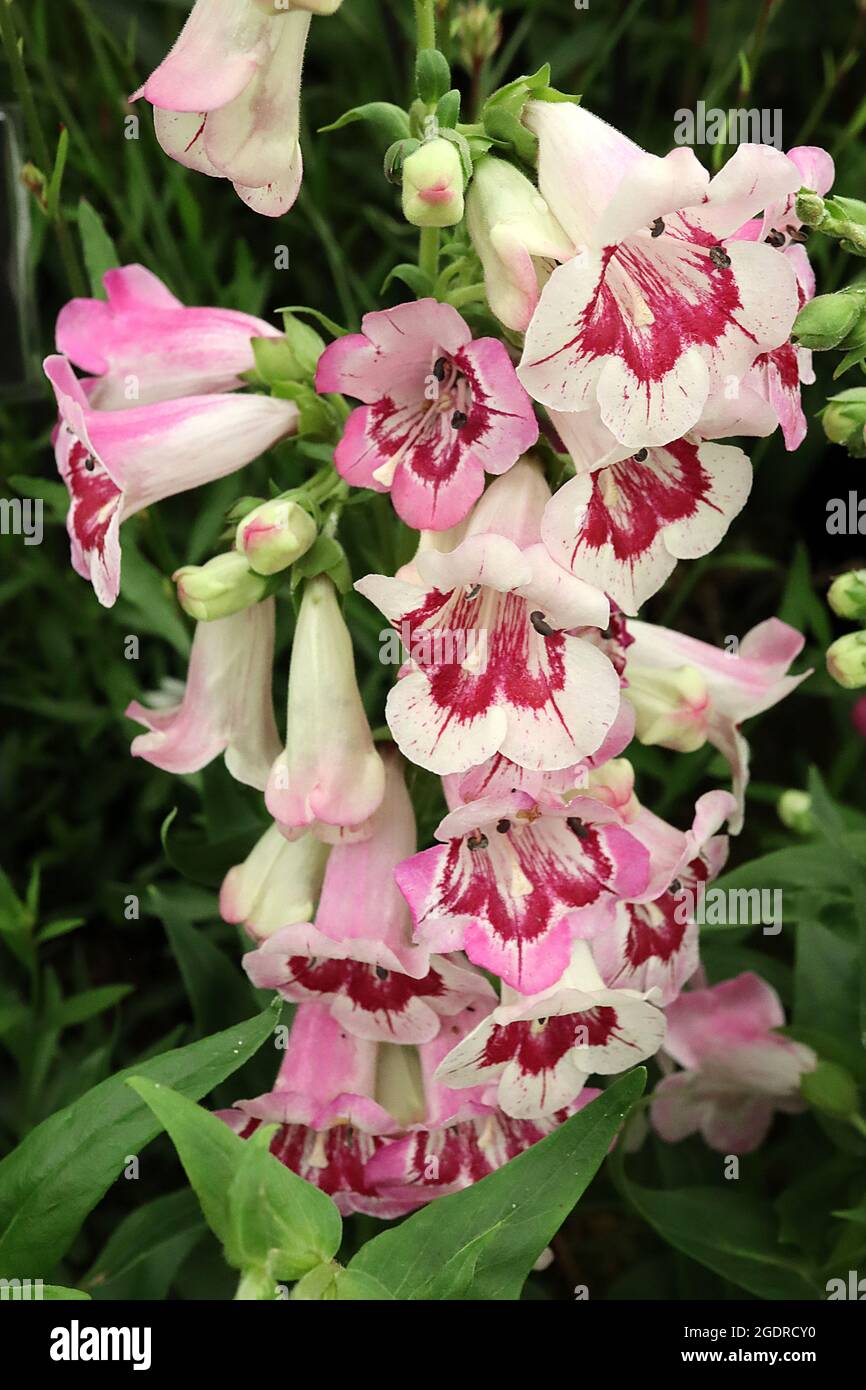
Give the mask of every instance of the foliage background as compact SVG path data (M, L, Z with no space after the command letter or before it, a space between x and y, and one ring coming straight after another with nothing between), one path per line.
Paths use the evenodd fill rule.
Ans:
M0 810L4 825L0 906L6 950L0 975L0 1152L12 1148L32 1126L118 1068L246 1017L257 1004L238 966L239 938L216 915L214 890L224 869L246 852L263 821L258 797L233 784L219 761L200 776L174 779L129 756L128 701L182 671L190 637L166 574L213 551L226 505L239 493L259 491L262 464L201 494L176 498L124 528L124 595L112 611L103 610L71 568L49 439L54 411L36 365L25 381L6 381L0 406L0 466L4 495L16 496L16 479L38 479L50 523L39 548L2 536ZM73 245L80 197L96 207L125 262L142 261L187 302L220 304L267 316L284 304L311 304L351 327L365 310L406 297L397 284L379 293L391 265L415 257L414 234L399 217L398 192L381 177L381 147L362 125L316 134L348 108L377 98L409 103L414 39L410 0L347 0L336 19L313 22L303 97L305 184L296 210L277 224L248 212L225 183L186 172L156 146L149 108L124 101L168 49L186 15L187 0L12 0L45 141L53 158L61 125L70 135L60 202ZM671 146L676 109L695 105L781 108L785 146L823 143L835 155L839 191L865 196L863 0L692 0L593 0L581 11L565 0L502 0L504 42L493 61L474 74L459 72L465 108L506 79L551 61L553 82L659 154ZM751 725L754 771L746 829L732 850L732 865L791 843L773 809L782 788L805 785L808 765L816 764L853 825L863 807L864 742L849 724L853 696L836 688L823 671L823 650L835 632L821 595L832 573L863 557L860 541L826 535L826 500L858 486L860 465L826 443L815 415L826 397L830 368L818 359L819 383L805 396L810 434L796 455L786 454L779 435L750 449L757 471L753 496L721 547L703 561L683 564L642 615L718 643L775 613L804 630L815 675L787 702ZM600 1176L557 1240L555 1265L529 1282L527 1297L567 1298L576 1283L589 1283L593 1297L742 1297L742 1289L668 1246ZM175 1211L164 1239L103 1291L122 1296L230 1297L233 1281L191 1204ZM825 1131L810 1117L793 1137L789 1122L778 1123L773 1144L750 1164L753 1189L766 1208L812 1175L822 1216L833 1205L825 1161L846 1181L845 1156L826 1157ZM138 1182L117 1182L85 1227L57 1282L80 1283L123 1217L180 1186L175 1153L163 1138L146 1151ZM640 795L658 812L685 826L695 794L726 775L710 749L686 756L639 750ZM53 348L53 319L71 291L54 231L33 203L30 251L34 293L31 332L37 358ZM755 963L791 1005L796 977L790 926L775 940L730 933L706 949L712 979ZM667 1151L650 1144L640 1159L650 1182L670 1189L717 1173L717 1159L691 1143ZM385 673L375 660L379 620L359 601L349 601L372 724L381 724ZM400 558L380 512L351 546L356 573L393 568ZM836 289L858 269L829 243L813 248L820 290ZM266 1087L273 1059L258 1057L217 1096L222 1101ZM827 1233L803 1231L800 1197L788 1200L787 1239L827 1240ZM415 786L422 831L436 819L435 789L423 778ZM835 990L845 966L837 957L822 987L828 1009L848 1007ZM279 638L282 687L293 616L283 605ZM375 1223L355 1217L348 1239L363 1242ZM140 115L140 139L125 139L125 117ZM275 247L288 245L290 269L274 270ZM288 477L298 462L288 450L274 465ZM123 916L129 893L141 900L139 920ZM141 641L138 661L123 655L129 634ZM163 851L159 828L176 807ZM0 99L13 96L4 69Z

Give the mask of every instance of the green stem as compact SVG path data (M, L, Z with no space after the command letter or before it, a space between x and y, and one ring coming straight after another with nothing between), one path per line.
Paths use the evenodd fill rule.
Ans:
M414 0L416 25L417 43L418 50L436 48L435 0Z
M418 267L435 281L438 273L438 269L440 242L440 229L435 227L425 227L420 230Z
M43 132L28 75L22 58L10 0L0 0L0 36L5 51L16 96L22 108L29 139L41 171L46 177L50 177L53 165L48 145ZM87 293L87 287L59 205L52 220L72 296L81 296Z

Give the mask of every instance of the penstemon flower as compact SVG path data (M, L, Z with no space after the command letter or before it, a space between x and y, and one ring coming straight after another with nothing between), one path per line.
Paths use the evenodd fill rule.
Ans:
M416 529L445 530L463 521L484 488L484 473L504 474L537 439L538 428L529 398L518 380L504 344L493 338L472 339L469 327L454 308L429 298L364 315L361 333L340 337L325 350L318 364L316 383L320 392L340 392L366 402L352 412L335 453L335 466L352 485L390 493L397 514Z
M271 825L242 863L231 868L222 882L219 901L220 913L224 920L233 924L242 924L253 940L268 939L285 927L308 920L314 913L321 889L330 847L310 832L295 840L287 840L277 825Z
M274 716L271 688L274 641L274 599L267 599L234 615L197 625L189 662L188 676L180 704L167 708L149 708L136 701L127 706L126 715L150 730L132 740L131 753L175 774L198 771L224 751L227 769L237 780L262 790L279 749L279 739Z
M429 639L412 644L418 655L389 694L385 712L396 743L410 760L441 774L465 771L497 753L530 770L552 770L569 766L598 749L620 709L619 679L611 662L592 643L570 633L582 625L605 627L611 610L603 594L556 565L540 542L541 515L550 494L540 469L527 459L491 485L473 513L464 538L450 553L427 549L413 562L424 586L397 578L369 575L354 586L377 606L398 629Z
M560 411L584 411L598 404L603 422L623 444L636 449L680 439L700 418L710 392L743 377L760 352L779 347L789 336L798 305L793 270L770 246L731 239L747 220L800 187L800 171L784 155L767 145L741 145L712 181L689 148L679 146L663 159L650 155L582 107L569 103L529 102L524 120L539 139L539 187L543 197L578 249L578 255L552 271L529 326L519 376L534 398Z
M211 176L229 179L242 200L255 211L274 218L290 210L300 190L303 166L299 142L301 71L312 12L329 15L337 9L341 0L197 0L171 52L129 100L145 97L153 106L156 135L166 153L188 167Z
M668 1024L664 1051L683 1069L665 1077L655 1089L650 1114L652 1126L667 1142L676 1142L698 1131L710 1147L724 1153L750 1153L764 1141L776 1111L795 1113L805 1107L800 1094L800 1078L817 1064L813 1050L774 1032L785 1024L784 1012L775 991L755 973L747 972L710 988L687 991L665 1011Z

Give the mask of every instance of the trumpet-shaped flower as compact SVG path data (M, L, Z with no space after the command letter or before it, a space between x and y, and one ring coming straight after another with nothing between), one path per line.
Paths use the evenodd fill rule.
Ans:
M666 1053L684 1069L665 1077L656 1088L650 1110L651 1125L668 1142L676 1142L699 1131L708 1145L721 1153L752 1153L764 1141L776 1111L794 1113L805 1108L800 1095L800 1077L817 1063L812 1050L773 1031L785 1024L784 1012L775 991L756 974L747 972L710 988L687 991L667 1009Z
M351 413L335 455L336 468L350 484L390 493L396 511L411 527L442 531L462 521L483 490L485 473L502 474L537 440L538 428L530 400L518 380L505 346L493 337L473 340L470 329L455 308L429 298L364 315L361 333L344 336L328 346L318 362L316 385L320 392L341 392L365 402Z
M550 493L538 468L525 460L489 487L473 514L464 540L450 552L422 551L414 562L423 584L373 574L355 584L402 632L411 634L411 661L387 699L386 716L395 741L412 761L441 774L465 771L498 753L527 769L550 770L569 767L599 748L616 718L620 702L619 678L611 662L592 643L570 632L584 625L604 628L610 613L605 596L557 566L540 542L540 519Z
M308 921L315 913L330 848L310 832L295 840L287 840L276 825L272 825L258 841L244 861L230 869L223 881L220 893L220 913L224 920L233 924L243 924L248 934L255 940L266 939L294 923Z
M289 838L311 827L324 839L339 840L344 830L361 831L382 802L385 786L385 769L373 742L356 680L351 640L332 581L322 574L305 583L293 645L288 688L286 748L273 764L266 788L267 808Z
M274 640L274 599L268 599L237 614L197 626L189 662L188 676L181 703L171 708L150 709L136 701L127 706L126 715L149 730L133 739L131 753L174 774L199 771L223 751L230 774L245 784L263 789L271 766L279 750L279 738L274 717L271 687Z
M801 178L796 166L781 153L766 145L742 145L712 181L689 148L679 147L662 159L647 153L583 108L570 103L529 102L524 119L539 138L539 186L543 198L580 251L552 272L527 331L519 377L536 400L561 411L584 411L598 404L603 422L622 443L634 449L667 444L682 437L697 423L710 392L721 388L729 378L741 379L760 353L777 347L788 338L798 306L792 268L770 246L731 239L747 220L796 190Z

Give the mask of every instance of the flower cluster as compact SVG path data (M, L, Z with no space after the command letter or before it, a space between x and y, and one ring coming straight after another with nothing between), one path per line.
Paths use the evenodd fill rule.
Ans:
M219 909L253 940L243 964L251 980L299 1006L274 1089L224 1113L239 1134L276 1122L272 1152L350 1210L390 1217L477 1180L554 1128L598 1093L591 1083L657 1056L663 1073L649 1112L657 1132L672 1141L698 1129L712 1147L741 1153L758 1144L776 1109L791 1110L813 1055L774 1032L784 1020L771 988L750 974L707 988L700 964L694 894L719 873L744 813L749 751L739 726L793 690L800 634L771 618L727 651L634 617L678 563L713 550L748 498L752 470L743 449L724 440L780 430L793 449L806 431L798 387L812 378L808 352L791 344L793 319L815 289L793 200L802 184L826 193L833 166L822 150L743 145L713 179L686 147L656 158L574 102L541 95L523 103L519 141L536 155L538 178L489 148L467 163L464 136L432 131L403 154L404 209L428 231L463 219L498 333L476 336L440 282L436 294L373 312L326 347L310 330L285 332L236 311L185 308L141 266L108 272L105 300L74 301L61 314L47 372L58 398L57 464L69 490L72 562L108 604L120 589L119 524L150 503L239 469L316 418L333 442L333 467L279 498L240 501L234 549L176 575L181 605L198 620L184 692L173 705L132 703L133 753L173 773L195 773L222 752L231 775L262 792L271 826L223 882ZM174 49L143 86L163 148L191 168L229 179L252 210L277 216L293 203L302 173L297 137L300 66L312 12L331 13L336 3L198 0ZM360 516L351 488L388 495L396 517L419 533L415 557L395 574L366 574L353 587L392 623L406 650L384 708L390 740L372 735L340 599L350 583L338 536ZM731 765L733 789L705 792L685 829L667 823L638 801L627 751L632 740L684 752L711 743ZM282 749L271 696L280 585L298 596ZM447 809L430 844L418 846L407 764L439 777ZM301 385L270 394L269 354L284 354Z

